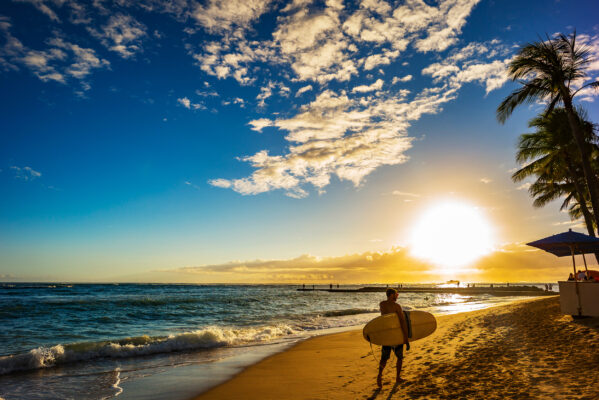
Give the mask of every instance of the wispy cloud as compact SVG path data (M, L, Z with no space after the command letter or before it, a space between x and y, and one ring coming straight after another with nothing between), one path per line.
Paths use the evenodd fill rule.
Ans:
M42 176L42 174L28 166L22 167L15 166L11 166L10 169L14 174L15 178L26 181L30 181L38 178Z
M184 183L185 185L199 190L200 188L199 186L189 181L185 181Z
M202 103L194 103L187 97L177 98L177 102L184 107L188 109L198 110L202 110L208 108Z
M395 247L384 252L368 252L331 257L322 257L306 254L291 259L267 260L233 261L229 263L182 267L175 269L156 271L170 274L171 281L224 282L257 282L324 283L403 282L439 281L440 272L437 267L411 256L407 248ZM455 272L453 278L493 281L505 280L512 281L533 281L539 276L556 277L562 276L564 272L558 268L559 260L546 252L529 251L530 248L519 243L509 243L501 246L494 252L478 260L471 267L460 272Z
M44 14L54 22L61 22L57 15L49 5L45 3L49 2L42 0L14 0L12 1L23 3L28 3L32 5L39 11Z
M0 32L4 37L4 43L0 49L0 65L5 70L17 70L21 67L25 67L41 80L45 82L50 81L65 83L72 78L79 80L85 90L90 86L85 80L94 69L106 68L111 64L106 60L99 58L93 49L82 47L57 35L46 40L47 49L37 50L28 47L11 34L11 21L6 17L0 16Z
M147 29L144 24L139 22L129 15L121 14L117 14L111 16L105 25L98 30L92 27L88 27L89 32L100 40L108 49L117 53L123 58L130 58L142 50L141 43L141 39L147 35Z
M229 32L237 28L243 30L249 28L251 23L258 19L261 15L267 11L271 1L269 0L254 0L250 1L244 0L228 0L224 1L216 0L208 0L205 5L198 4L192 15L199 25L211 32Z
M452 87L461 87L464 83L477 82L485 86L487 95L490 91L500 88L508 79L506 71L512 57L506 57L502 59L491 59L499 54L508 55L509 49L496 40L493 40L485 43L472 43L463 48L456 50L442 62L432 64L422 70L422 74L433 77L435 83L445 82Z
M399 78L401 77L394 77L392 80L392 84L395 84L399 82L407 82L412 80L413 78L413 76L411 75L406 75L406 76Z
M362 85L355 87L352 89L352 93L362 93L374 91L382 89L384 82L382 79L376 79L378 80L370 85Z
M306 85L297 90L295 97L298 97L302 95L304 93L313 90L313 89L312 85Z
M395 190L391 193L396 196L418 198L422 196L419 194L407 192L399 191L400 190Z
M266 127L274 127L287 133L288 151L283 154L272 154L267 150L238 158L251 164L255 170L250 176L234 179L220 179L212 181L246 195L280 189L292 197L307 196L306 183L319 191L329 184L333 175L359 186L367 175L383 165L395 165L408 161L405 152L413 145L407 129L423 115L438 113L444 104L455 99L462 86L470 81L482 84L487 92L498 88L505 82L506 48L499 42L473 43L452 51L440 62L433 63L422 71L423 75L432 77L432 84L414 93L410 90L394 89L380 78L370 83L361 82L350 86L350 91L334 90L323 85L334 80L341 82L359 80L360 70L370 71L395 61L410 45L417 51L425 53L443 51L457 43L457 38L477 0L443 0L433 6L419 0L413 0L395 7L385 2L365 2L358 8L346 7L336 1L328 1L323 9L293 2L281 10L271 39L253 43L241 35L229 35L212 28L207 28L225 41L205 43L200 50L192 53L204 71L221 79L232 77L244 85L251 83L249 68L289 67L288 79L293 83L309 81L317 83L322 88L314 100L301 106L294 115L255 119L249 122L251 129L259 132ZM258 107L265 108L267 99L275 95L275 80L268 80L261 88L256 98ZM414 76L408 74L394 77L391 84L412 81ZM310 83L296 90L296 97L315 87ZM250 19L237 24L247 30ZM370 54L364 56L365 48Z

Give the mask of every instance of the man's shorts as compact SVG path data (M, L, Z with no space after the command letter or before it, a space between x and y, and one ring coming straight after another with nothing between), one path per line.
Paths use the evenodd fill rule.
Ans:
M391 351L393 350L397 358L399 359L403 358L403 345L400 345L396 346L382 346L381 361L385 361L389 359L390 357Z

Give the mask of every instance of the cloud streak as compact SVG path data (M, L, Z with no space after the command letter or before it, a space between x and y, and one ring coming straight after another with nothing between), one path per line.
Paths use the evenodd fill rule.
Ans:
M445 279L443 270L411 256L408 248L394 247L387 251L381 252L368 252L329 257L322 257L306 254L291 259L269 260L234 261L229 263L194 266L158 271L169 276L172 281L201 282L241 282L268 283L272 282L303 283L324 283L417 282L439 282ZM460 271L452 271L452 279L487 281L537 281L539 276L544 276L548 279L564 277L569 271L566 267L559 269L559 259L547 253L532 249L518 242L505 245Z
M45 82L52 81L65 84L70 79L76 79L80 81L85 89L90 88L85 79L96 69L108 68L110 64L107 60L100 58L93 49L82 47L57 35L45 41L48 47L43 50L32 49L26 46L18 39L12 35L11 30L12 25L10 19L0 16L0 32L4 37L4 44L0 49L0 65L5 70L19 70L22 66L31 71L36 77Z
M42 174L28 166L22 167L15 166L11 166L10 169L14 174L15 178L20 180L29 181L34 180L42 176Z

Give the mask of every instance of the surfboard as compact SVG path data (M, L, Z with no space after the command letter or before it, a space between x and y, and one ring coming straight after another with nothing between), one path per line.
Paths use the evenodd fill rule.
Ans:
M400 324L398 316L395 312L377 317L367 323L363 329L363 337L368 341L375 345L394 346L406 343ZM436 329L437 325L436 320L433 314L422 311L405 311L406 319L408 322L408 336L410 342L416 340L421 339L433 333Z

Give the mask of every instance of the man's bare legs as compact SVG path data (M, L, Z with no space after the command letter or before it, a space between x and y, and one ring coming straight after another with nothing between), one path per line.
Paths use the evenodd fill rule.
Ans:
M399 358L397 358L396 369L396 383L400 383L405 381L404 379L400 377L403 363L403 357ZM380 389L382 386L382 374L387 362L387 360L382 360L381 358L379 365L379 371L377 377L377 385Z
M404 379L400 377L401 372L402 368L403 361L403 357L397 359L396 370L396 383L400 383L405 381Z
M382 386L382 373L386 365L386 360L382 360L381 358L379 366L379 370L377 378L377 385L380 389Z

